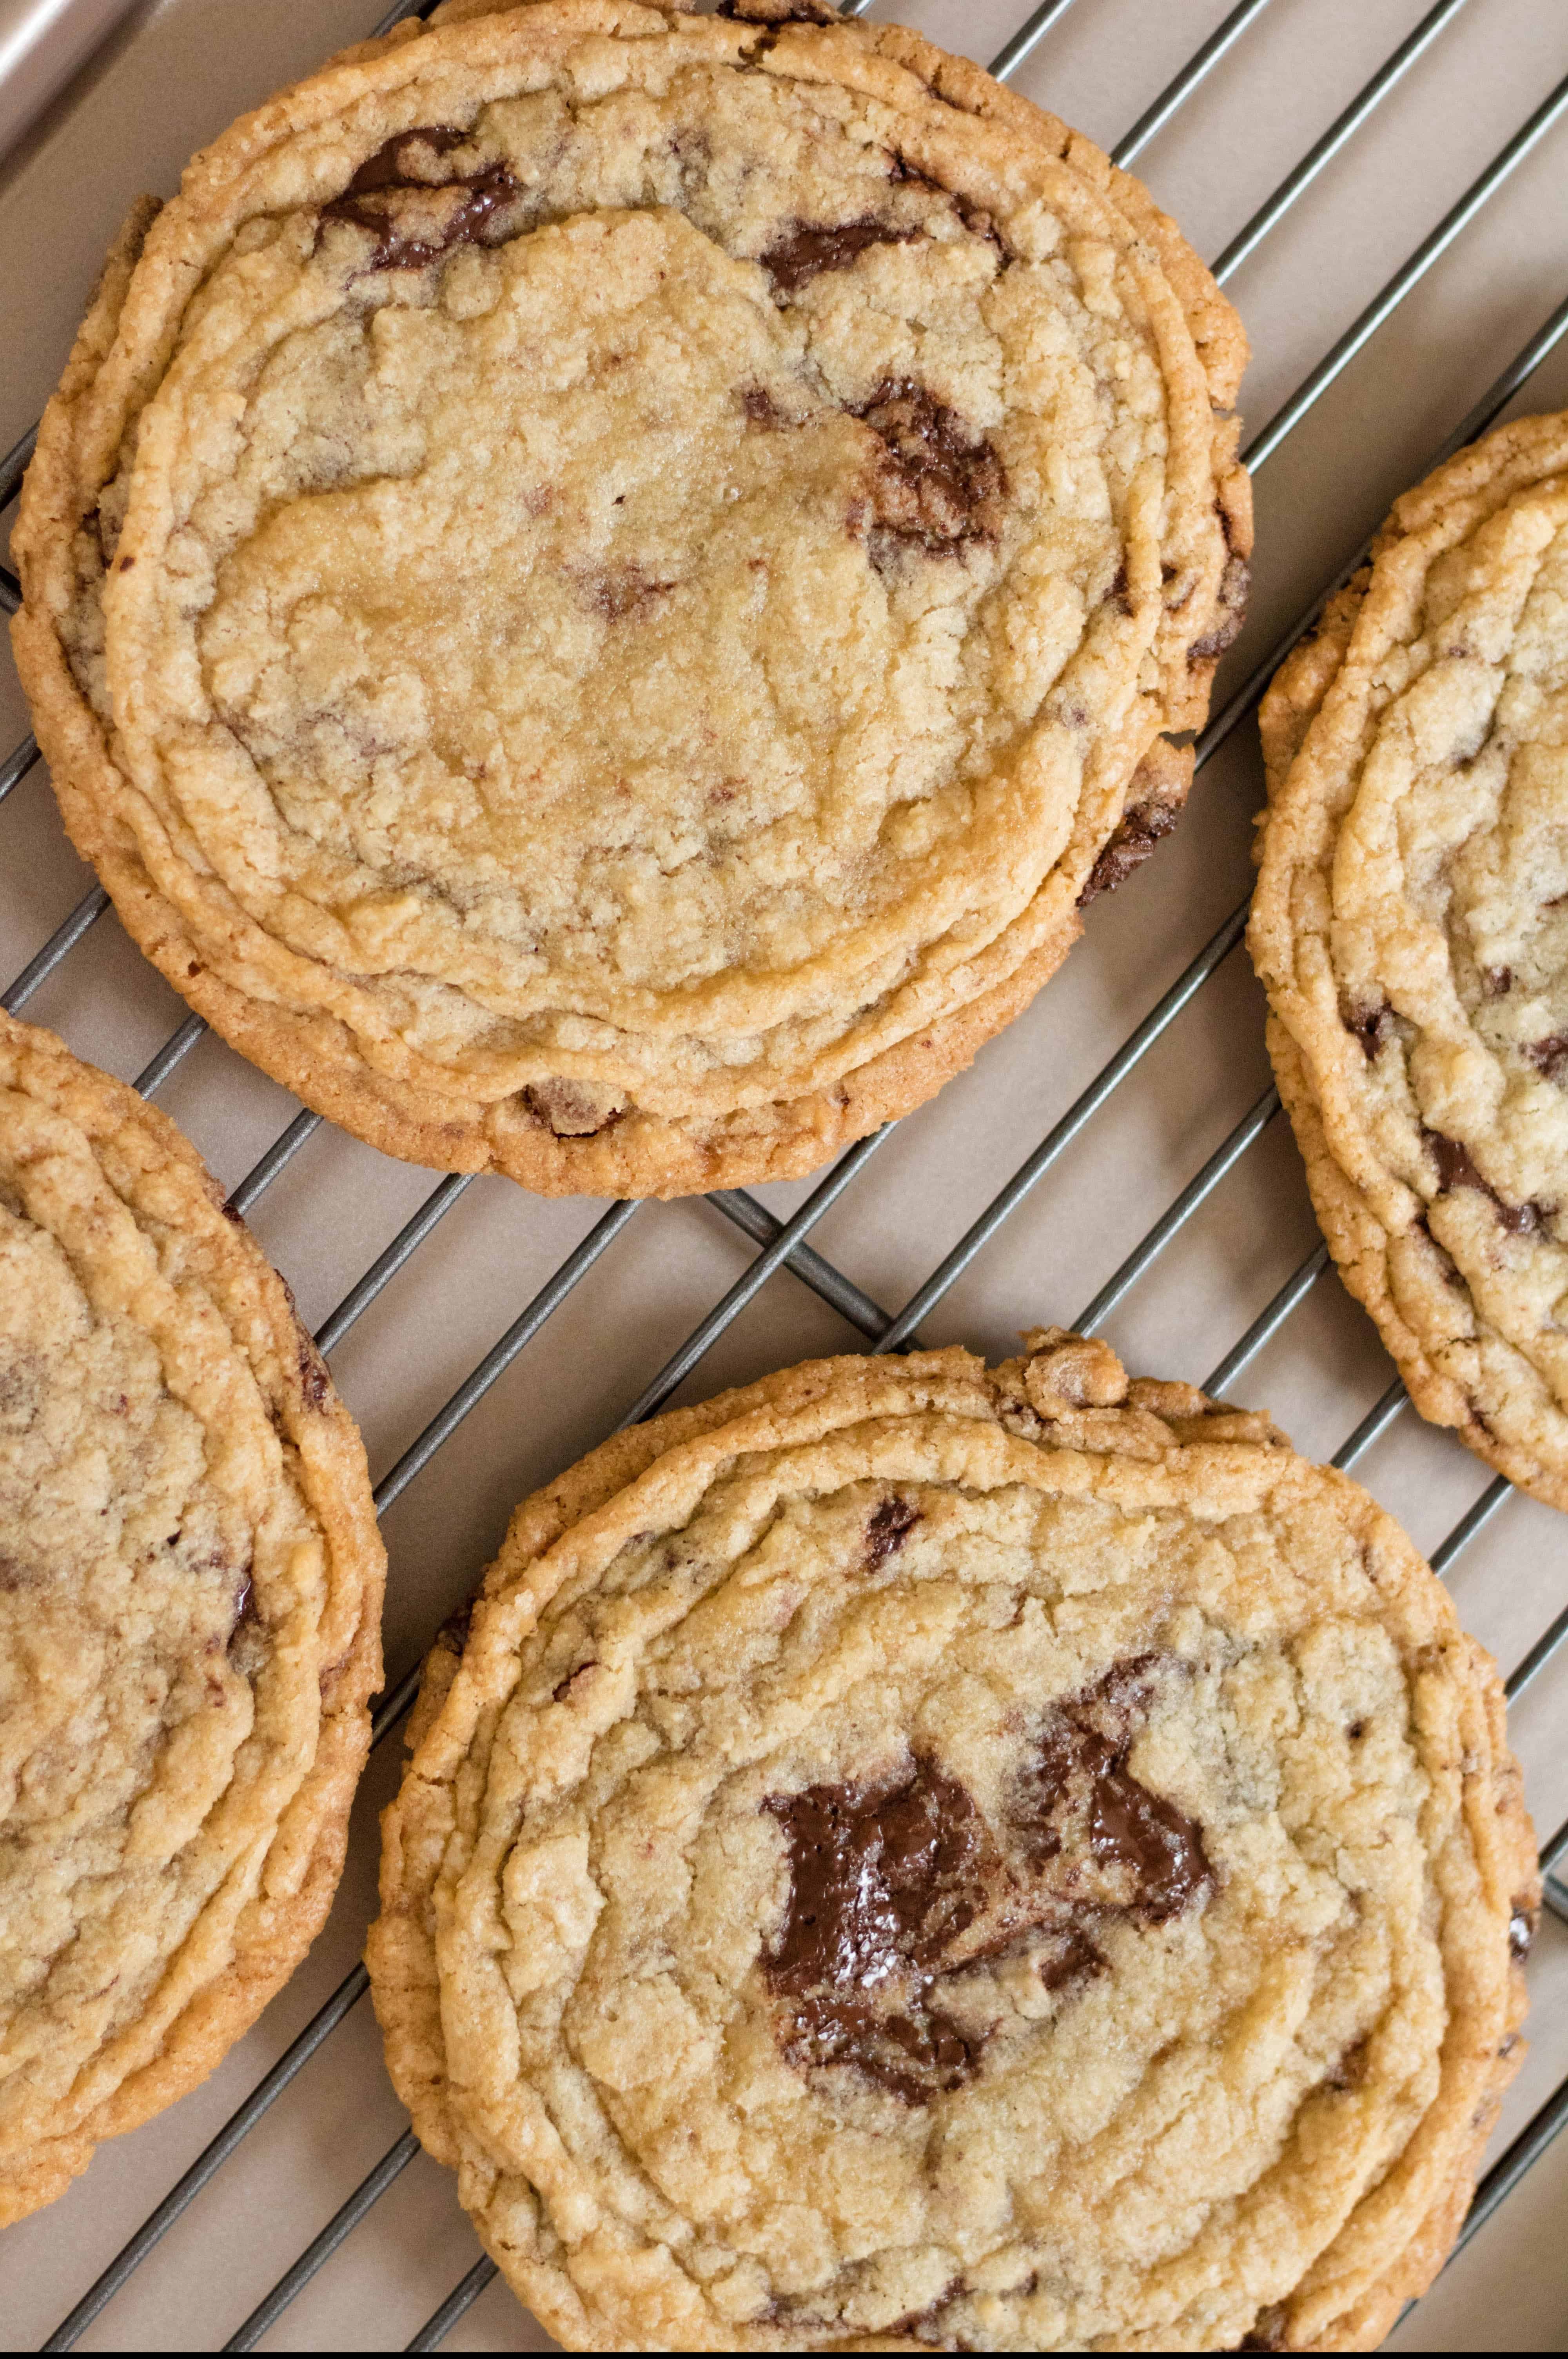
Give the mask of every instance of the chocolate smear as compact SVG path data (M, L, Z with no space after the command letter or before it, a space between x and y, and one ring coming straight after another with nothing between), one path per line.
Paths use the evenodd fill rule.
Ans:
M779 294L793 294L824 273L844 270L865 250L878 244L898 245L915 241L922 233L867 215L835 225L815 224L796 219L759 257Z
M1545 1038L1526 1047L1523 1053L1528 1061L1548 1079L1555 1082L1568 1077L1568 1032L1561 1032Z
M1185 1910L1212 1888L1213 1875L1197 1824L1173 1804L1140 1785L1127 1767L1127 1756L1150 1711L1170 1658L1150 1653L1116 1665L1094 1689L1055 1710L1041 1733L1035 1763L1013 1817L1038 1860L1067 1856L1075 1865L1074 1886L1086 1902L1132 1915L1149 1924L1163 1923Z
M519 190L506 166L498 161L466 176L441 179L418 168L426 157L438 158L468 143L472 133L450 126L421 126L396 135L361 166L343 193L321 207L321 221L343 220L373 234L377 241L364 267L368 270L422 267L460 245L481 242L481 234L495 212ZM399 207L400 195L442 196L453 191L453 201L442 208L438 227L433 225L428 206ZM409 215L408 227L399 216Z
M1239 636L1244 624L1250 584L1250 570L1247 560L1234 554L1227 559L1219 585L1216 615L1207 633L1189 646L1188 663L1216 658L1227 650ZM1229 538L1228 519L1222 513L1222 522Z
M929 1757L919 1756L897 1785L866 1790L819 1784L793 1796L770 1797L764 1806L783 1826L789 1849L790 1884L785 1919L762 1969L789 2014L785 2052L799 2065L852 2064L903 2103L917 2104L961 2084L974 2071L978 2055L958 2029L927 2005L944 1946L971 1925L983 1905L982 1873L991 1847L986 1828L967 1793Z
M1157 800L1126 815L1101 851L1078 897L1077 906L1082 910L1105 892L1114 890L1150 856L1159 842L1173 831L1181 815L1181 805Z
M1353 1006L1343 1017L1346 1028L1358 1040L1367 1061L1372 1061L1394 1032L1394 1017L1387 1002Z
M840 10L828 0L721 0L715 14L728 20L774 26L794 23L826 25L841 21Z
M847 413L864 422L881 443L872 485L867 542L872 563L883 572L897 563L899 551L909 548L935 557L956 555L972 543L995 543L1001 532L1007 480L995 450L959 416L912 379L884 380L866 403Z
M1510 1234L1524 1235L1536 1233L1550 1220L1552 1208L1532 1201L1516 1205L1502 1196L1481 1174L1465 1144L1422 1125L1421 1136L1437 1169L1440 1193L1447 1193L1463 1187L1483 1194L1491 1201L1501 1226Z
M865 1561L868 1569L874 1569L887 1558L901 1549L910 1530L920 1521L920 1511L908 1500L894 1494L882 1502L873 1513L867 1524Z
M520 1094L528 1112L558 1137L570 1138L595 1136L619 1121L626 1107L605 1099L586 1085L563 1077L553 1077L525 1086Z
M965 1789L927 1755L875 1787L815 1785L797 1794L770 1796L762 1806L783 1828L789 1855L789 1889L782 1925L760 1965L783 2011L781 2047L797 2067L850 2066L909 2105L956 2089L980 2068L980 2044L965 2036L942 2006L942 1983L1029 1943L1039 1981L1051 1993L1084 1983L1107 1969L1093 1930L1115 1915L1158 1926L1199 1903L1214 1881L1196 1822L1130 1775L1127 1758L1175 1658L1150 1653L1115 1666L1095 1687L1048 1714L1030 1767L1010 1799L999 1839Z
M301 1329L298 1353L298 1360L300 1381L306 1401L312 1409L321 1411L327 1407L330 1390L330 1380L326 1366L311 1337Z

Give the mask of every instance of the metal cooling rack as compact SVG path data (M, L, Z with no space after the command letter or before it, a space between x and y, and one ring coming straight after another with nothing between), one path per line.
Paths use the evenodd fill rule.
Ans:
M747 1190L719 1190L707 1202L760 1250L670 1358L620 1421L635 1423L664 1405L779 1270L786 1268L879 1352L913 1343L920 1327L1230 959L1244 933L1246 902L1235 908L902 1307L891 1314L807 1240L885 1144L892 1125L855 1145L784 1221ZM1243 456L1256 475L1271 459L1516 170L1568 114L1568 79L1551 91L1250 441ZM71 2350L362 2000L368 1981L357 1964L41 2346ZM387 1513L632 1221L648 1230L670 1208L620 1202L593 1223L376 1487L377 1511ZM1232 239L1213 267L1225 286L1280 223L1465 8L1468 0L1440 0L1398 46ZM1280 1107L1272 1087L1254 1104L1071 1323L1086 1330L1101 1326L1268 1131ZM419 2151L406 2131L230 2338L224 2349L253 2349L344 2244ZM443 1177L316 1332L329 1356L474 1184L469 1174ZM1490 426L1568 334L1568 299L1563 299L1435 449L1411 451L1400 480L1412 481ZM1272 0L1241 0L1111 151L1118 164L1131 164L1265 14ZM1460 2240L1461 2248L1498 2211L1568 2121L1568 2078L1563 2081L1483 2176ZM1197 744L1200 770L1253 712L1274 669L1366 554L1353 550L1219 711ZM1202 1381L1210 1392L1225 1393L1304 1303L1329 1265L1319 1245ZM98 888L86 896L0 996L7 1011L20 1013L104 914L108 897ZM248 1213L321 1126L320 1115L297 1114L231 1194L233 1208ZM1543 1673L1568 1637L1568 1550L1563 1551L1563 1608L1517 1662L1506 1684L1512 1702ZM1443 1576L1510 1495L1501 1478L1489 1482L1431 1555ZM406 2347L437 2349L496 2273L480 2258ZM1396 1379L1333 1455L1336 1467L1355 1467L1401 1416L1407 1397ZM1075 0L1047 0L1006 41L989 69L1005 81L1068 14ZM187 1016L135 1080L145 1095L160 1090L204 1033L201 1018ZM373 1727L377 1747L397 1729L417 1690L417 1662L382 1699ZM1568 1923L1568 1886L1552 1875L1568 1852L1568 1821L1542 1847L1548 1908ZM0 464L0 509L13 501L34 443L28 433ZM38 758L28 736L0 765L2 803ZM375 29L430 12L434 0L401 0ZM16 576L0 567L0 605L16 607Z

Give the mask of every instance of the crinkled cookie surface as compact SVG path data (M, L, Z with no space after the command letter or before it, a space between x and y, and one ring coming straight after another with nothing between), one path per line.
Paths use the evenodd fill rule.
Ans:
M71 1058L52 1037L0 1016L0 2224L55 2198L103 2137L134 2126L203 2078L298 1962L326 1913L341 1866L349 1805L368 1738L366 1699L380 1680L379 1616L384 1565L360 1441L277 1278L174 1127L125 1088Z
M800 1170L930 1093L1029 997L1074 937L1080 901L1126 872L1175 818L1216 658L1238 627L1251 521L1231 412L1245 340L1208 275L1138 185L1062 125L898 28L697 18L590 0L450 10L288 91L195 159L176 201L132 219L46 421L15 541L27 596L16 645L68 821L141 944L204 1016L308 1101L390 1150L453 1169L494 1164L538 1189L664 1194Z
M1347 1284L1374 1315L1421 1413L1450 1427L1491 1464L1554 1506L1568 1502L1568 415L1515 421L1463 452L1399 502L1364 572L1276 679L1262 712L1271 793L1249 941L1271 1005L1270 1048L1324 1231Z
M1513 2071L1539 1879L1495 1671L1399 1530L1353 1483L1302 1462L1265 1419L1124 1373L1107 1348L1050 1330L995 1372L964 1351L812 1364L620 1436L522 1506L472 1614L430 1656L402 1793L384 1819L383 1913L367 1952L391 2070L427 2147L451 2165L488 2249L548 2329L572 2348L1370 2349L1440 2264L1462 2217L1498 2091Z

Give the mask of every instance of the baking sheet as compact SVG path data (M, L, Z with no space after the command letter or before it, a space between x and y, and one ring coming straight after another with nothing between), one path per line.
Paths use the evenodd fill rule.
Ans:
M1035 1006L931 1105L906 1120L812 1235L812 1244L890 1310L904 1301L1246 892L1261 768L1248 723L1207 767L1181 829L1141 874L1091 913L1085 938ZM171 190L189 151L244 107L370 27L377 0L144 0L0 167L0 447L26 429L54 381L109 236L137 190ZM1568 288L1568 127L1544 140L1260 473L1253 614L1222 676L1221 702ZM702 1201L645 1208L388 1515L387 1664L397 1678L484 1565L517 1496L600 1439L746 1264L753 1248ZM1243 398L1250 431L1268 419L1568 68L1563 0L1473 0L1231 285L1256 352ZM1236 953L934 1312L922 1334L1001 1354L1023 1324L1073 1318L1268 1083L1259 993ZM404 2128L362 2003L82 2341L82 2349L212 2348L230 2335ZM12 2349L40 2343L351 1968L374 1904L375 1816L397 1774L395 1742L372 1762L335 1913L307 1964L201 2092L100 2156L59 2204L0 2235L0 2334ZM1274 0L1137 165L1203 254L1215 255L1424 12L1413 0ZM333 1354L333 1371L383 1474L604 1208L541 1201L483 1179ZM1202 1379L1317 1241L1293 1145L1277 1120L1106 1325L1116 1347L1138 1370ZM404 2344L476 2257L449 2174L419 2157L263 2342L264 2350L378 2349ZM1568 2349L1568 2138L1562 2140L1393 2339L1393 2349ZM256 1208L252 1225L317 1324L426 1196L432 1180L323 1126ZM1217 0L1078 0L1014 81L1106 145L1120 136L1227 11ZM1236 1386L1319 1456L1335 1449L1392 1376L1372 1328L1329 1275ZM97 1063L134 1076L185 1012L106 917L27 1008ZM1568 1523L1515 1496L1455 1565L1452 1582L1465 1622L1511 1667L1568 1598ZM68 849L40 767L0 812L0 978L16 973L93 881ZM159 1097L231 1186L289 1122L297 1103L211 1037L196 1048ZM1480 1462L1406 1411L1357 1473L1430 1549L1486 1484ZM687 1383L689 1398L856 1338L787 1272L774 1277ZM1568 1930L1548 1917L1531 1962L1533 2048L1499 2125L1498 2152L1568 2071ZM1522 1701L1514 1725L1542 1837L1568 1812L1568 1654ZM1018 26L1025 0L909 0L875 7L984 62ZM500 2351L551 2347L498 2284L472 2308L446 2348ZM1514 408L1568 405L1568 346ZM0 657L0 754L27 726L9 660ZM758 1191L781 1214L809 1183Z

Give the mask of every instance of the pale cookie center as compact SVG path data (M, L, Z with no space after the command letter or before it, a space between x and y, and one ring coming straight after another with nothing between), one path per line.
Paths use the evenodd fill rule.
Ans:
M411 466L284 497L223 560L198 643L212 707L261 772L284 826L289 885L342 919L368 962L423 964L430 923L506 949L512 973L583 971L652 990L680 989L728 968L789 968L908 888L907 860L967 824L970 794L954 780L973 729L963 640L996 566L1007 479L989 442L913 379L885 380L855 407L839 407L805 358L805 332L753 266L734 261L676 212L596 213L447 259L435 295L314 329L338 403L372 427L365 452L412 447ZM288 404L267 431L299 431Z

